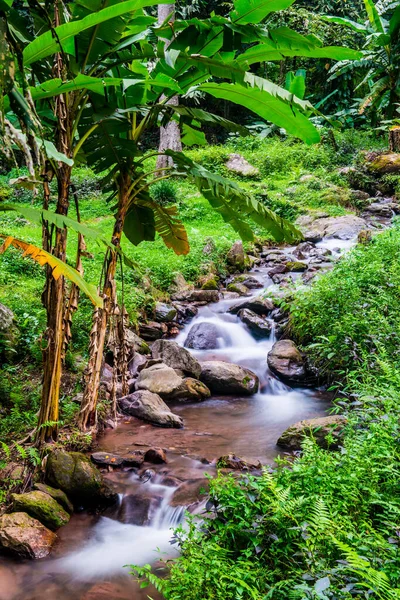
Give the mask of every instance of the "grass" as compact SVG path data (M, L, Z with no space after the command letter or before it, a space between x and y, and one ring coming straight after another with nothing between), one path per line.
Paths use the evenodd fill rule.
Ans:
M167 600L300 600L313 599L350 600L354 598L389 600L400 600L400 490L399 486L400 468L400 338L399 316L400 304L400 222L395 227L376 236L369 245L355 249L308 289L298 289L290 305L292 333L317 365L342 383L347 393L337 401L336 409L347 415L348 422L341 446L337 451L320 449L311 438L304 441L302 454L293 460L281 459L274 471L265 470L261 477L221 475L211 482L211 498L207 506L214 516L200 523L189 522L189 528L176 533L182 552L179 560L168 564L168 577L152 574L149 566L133 569L134 575L144 583L153 582Z

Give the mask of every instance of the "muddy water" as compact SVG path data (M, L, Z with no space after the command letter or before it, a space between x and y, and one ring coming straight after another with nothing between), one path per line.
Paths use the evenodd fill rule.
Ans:
M275 442L284 429L298 420L324 415L328 407L327 396L317 390L293 389L274 378L267 368L266 357L275 340L273 329L269 340L256 341L241 320L226 311L238 300L226 300L201 308L198 315L180 334L177 341L183 345L190 328L194 323L204 321L217 324L221 332L217 349L210 351L193 351L199 360L226 360L252 369L260 378L260 392L252 397L240 398L214 397L203 403L174 405L171 409L183 417L186 426L182 431L155 428L134 418L123 418L117 429L108 432L99 440L98 448L110 452L124 452L151 445L165 447L168 453L168 464L155 468L156 474L151 480L143 483L135 471L121 471L110 474L120 494L120 504L99 517L84 513L74 515L69 524L58 532L59 539L50 558L34 562L14 562L6 558L0 561L0 600L140 600L148 597L159 598L154 590L140 590L123 565L156 563L158 559L157 547L166 557L173 556L176 551L170 543L173 528L182 520L184 508L169 505L176 486L176 480L200 479L205 472L211 473L215 471L212 461L222 455L232 452L243 458L271 463L278 452ZM271 283L264 269L255 269L252 273L268 291ZM140 521L140 506L147 501L149 519L142 525L133 524Z

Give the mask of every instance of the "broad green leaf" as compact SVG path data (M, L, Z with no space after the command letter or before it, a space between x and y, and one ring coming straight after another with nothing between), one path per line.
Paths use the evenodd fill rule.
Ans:
M169 0L127 0L103 9L79 20L66 23L59 26L52 30L47 31L38 37L24 48L23 55L24 64L27 66L41 59L63 50L66 42L83 31L119 16L133 12L139 9L160 4L167 4Z
M70 158L69 158L64 154L58 151L55 146L52 142L47 140L42 141L45 151L48 158L53 159L57 161L62 162L72 167L75 162Z
M203 132L193 128L186 124L183 124L182 128L183 134L182 139L182 143L188 146L199 145L206 145L207 141L204 133Z
M164 207L149 199L139 201L146 207L152 211L154 218L154 225L157 232L162 238L167 248L171 249L178 255L185 255L189 253L190 249L186 230L183 224L178 217L177 206L172 206Z
M363 32L367 33L368 29L364 24L358 23L347 18L328 15L321 15L321 19L325 21L334 23L348 27L358 32Z
M194 120L214 125L220 126L232 133L237 133L244 137L250 135L250 131L246 127L215 114L197 108L193 108L181 105L158 105L157 109L168 111L175 112L185 119L187 117L190 121Z
M11 246L23 251L23 256L27 256L42 266L50 265L53 278L57 280L62 276L65 277L77 285L83 293L87 295L94 305L101 308L103 305L103 300L98 294L96 286L86 282L76 269L72 268L64 262L42 249L34 245L10 236L0 235L4 239L4 243L0 248L0 254L2 254Z
M385 33L385 30L383 24L373 0L364 0L365 7L367 12L369 21L371 25L375 32L381 33Z
M246 24L251 23L259 23L272 12L286 9L293 4L296 0L234 0L234 11L231 12L230 17L234 23Z
M144 206L140 206L136 204L132 204L129 209L125 218L123 229L125 235L132 244L137 245L144 241L154 241L155 237L155 220L153 211L149 208Z
M389 31L390 29L390 34L392 38L396 35L400 27L400 4L395 10L390 20Z
M289 133L297 137L310 144L320 142L320 136L318 131L308 118L297 109L295 103L291 104L277 95L276 87L279 91L281 89L277 86L270 86L270 93L266 90L253 89L236 84L227 84L207 83L200 86L201 90L206 92L217 98L227 100L243 106L267 120L285 129ZM289 92L285 93L290 96Z
M298 98L303 99L305 95L306 87L306 72L304 69L300 69L294 74L293 72L289 72L286 77L286 81L285 86L288 91L293 94Z

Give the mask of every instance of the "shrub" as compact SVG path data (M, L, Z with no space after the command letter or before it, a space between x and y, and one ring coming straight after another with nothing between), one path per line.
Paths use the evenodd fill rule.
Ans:
M176 181L168 180L163 180L156 183L150 187L150 194L154 201L163 206L177 202L178 192Z

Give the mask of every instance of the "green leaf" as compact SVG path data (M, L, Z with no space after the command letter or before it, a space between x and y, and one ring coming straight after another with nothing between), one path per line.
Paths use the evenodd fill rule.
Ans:
M190 249L186 230L183 224L177 216L178 215L177 206L164 207L150 199L140 200L141 205L140 208L144 207L150 209L153 214L155 229L162 238L166 246L174 251L178 255L185 255L189 253Z
M137 245L143 241L154 241L155 237L155 221L153 211L149 208L144 206L140 206L136 204L132 204L126 215L123 228L124 233L128 239L132 244Z
M291 104L286 100L290 94L286 91L286 95L282 94L279 87L272 84L262 91L258 89L247 88L237 84L218 83L208 83L200 86L200 89L208 93L217 98L224 99L246 107L263 118L283 128L289 133L297 137L310 144L320 142L320 136L318 131L305 115L301 113L295 105L295 101Z
M188 146L199 145L206 145L207 141L203 132L193 128L186 124L183 124L182 129L183 130L182 143Z
M181 105L158 105L160 110L162 110L174 112L185 118L209 124L220 126L232 133L237 133L243 136L247 136L251 134L247 128L239 124L212 113L197 108L193 108Z
M364 0L365 7L367 12L369 21L371 25L375 32L381 33L385 33L385 30L383 24L373 0Z
M400 4L395 10L390 20L389 28L390 34L393 39L395 35L396 35L400 27Z
M262 20L272 12L286 9L293 4L296 0L234 0L234 10L230 14L232 21L236 24L260 23Z
M139 9L160 4L167 4L169 0L126 0L91 14L79 20L66 23L46 32L39 36L24 48L23 55L24 64L27 66L41 59L53 54L64 50L66 42L83 31L100 24L106 21L125 14L133 12Z
M303 99L305 94L306 88L306 71L303 69L299 69L295 74L292 72L287 73L285 86L288 91L293 94L298 98Z
M352 20L347 18L328 15L321 15L321 19L325 21L334 23L348 27L354 30L354 31L368 33L368 28L363 24L358 23Z
M52 142L47 140L43 140L42 143L44 147L47 157L64 163L72 167L74 163L74 161L66 156L66 155L58 151L55 146Z

